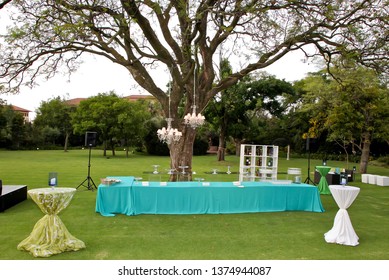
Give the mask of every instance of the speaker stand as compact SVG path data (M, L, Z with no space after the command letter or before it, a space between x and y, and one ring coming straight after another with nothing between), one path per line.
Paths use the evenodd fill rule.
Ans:
M77 189L81 186L83 186L87 188L88 190L92 190L97 189L97 188L93 180L90 175L90 171L91 163L90 165L91 159L91 153L92 145L89 145L89 152L88 169L88 174L86 179L78 185Z
M317 185L312 181L312 179L310 177L310 151L308 151L308 175L304 182L304 183L309 184Z

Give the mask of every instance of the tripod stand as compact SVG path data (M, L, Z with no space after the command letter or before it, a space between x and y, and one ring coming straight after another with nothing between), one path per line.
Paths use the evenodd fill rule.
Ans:
M90 175L90 171L91 163L90 165L91 157L91 153L92 145L89 145L89 153L88 170L88 174L86 179L81 183L80 184L77 188L77 189L81 186L83 186L87 188L88 190L92 190L97 189L97 188L93 180ZM84 184L87 183L86 185Z
M304 183L308 184L312 183L311 184L315 185L315 184L310 177L310 154L311 154L309 150L308 153L308 175L304 182Z

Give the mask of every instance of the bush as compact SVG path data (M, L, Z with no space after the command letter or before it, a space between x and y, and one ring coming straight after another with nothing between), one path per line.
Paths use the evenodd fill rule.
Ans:
M163 143L159 140L156 132L161 126L161 124L154 120L155 121L151 121L146 124L148 132L145 136L144 139L144 144L146 148L147 153L151 155L169 156L169 150L167 144Z
M149 132L145 137L145 146L148 154L152 155L167 156L170 154L169 151L169 149L166 143L162 143L158 138L154 130L153 132Z
M380 157L376 160L380 163L381 163L386 166L389 166L389 156L383 156L385 157Z
M199 138L196 137L193 148L193 155L205 155L207 153L208 147L208 142L206 140Z

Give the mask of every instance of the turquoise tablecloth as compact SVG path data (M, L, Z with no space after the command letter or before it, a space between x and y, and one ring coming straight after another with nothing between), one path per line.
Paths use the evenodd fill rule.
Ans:
M242 182L243 187L236 186L231 182L211 182L209 186L205 186L197 182L168 182L166 186L161 186L159 182L149 182L149 186L143 186L141 182L134 182L133 177L115 177L123 182L110 186L99 185L96 202L96 211L105 216L112 216L116 214L134 215L145 214L210 214L264 212L289 211L307 211L324 212L317 187L306 184L299 184L277 185L267 182Z
M134 177L114 177L122 181L119 183L117 183L110 186L99 185L98 190L96 202L96 212L100 213L104 216L114 216L114 213L120 213L124 214L131 215L132 211L134 207L132 200L132 189L131 187L134 181Z

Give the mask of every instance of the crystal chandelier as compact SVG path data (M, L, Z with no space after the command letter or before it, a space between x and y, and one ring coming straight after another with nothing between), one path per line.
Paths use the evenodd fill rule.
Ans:
M184 121L186 125L190 125L193 129L197 128L199 126L203 125L205 120L205 117L199 113L196 116L196 108L197 108L195 100L196 84L196 68L194 71L194 77L193 96L193 106L191 106L192 110L192 114L190 113L189 113L184 117Z
M196 116L196 106L195 105L191 107L193 108L192 113L193 114L188 113L184 118L185 122L185 124L189 125L193 128L195 129L196 128L199 126L203 125L205 120L205 117L199 113Z
M182 132L178 131L178 129L174 128L173 129L171 124L173 119L170 116L170 95L171 89L169 84L169 117L166 119L167 123L167 128L163 127L162 129L158 129L157 132L158 138L160 141L165 143L169 145L174 142L178 142L182 136Z
M178 129L174 128L171 127L172 118L168 118L166 119L167 123L167 128L163 127L162 129L158 129L157 131L158 137L160 141L168 144L169 145L173 142L178 142L180 139L182 135L182 132L178 131Z

